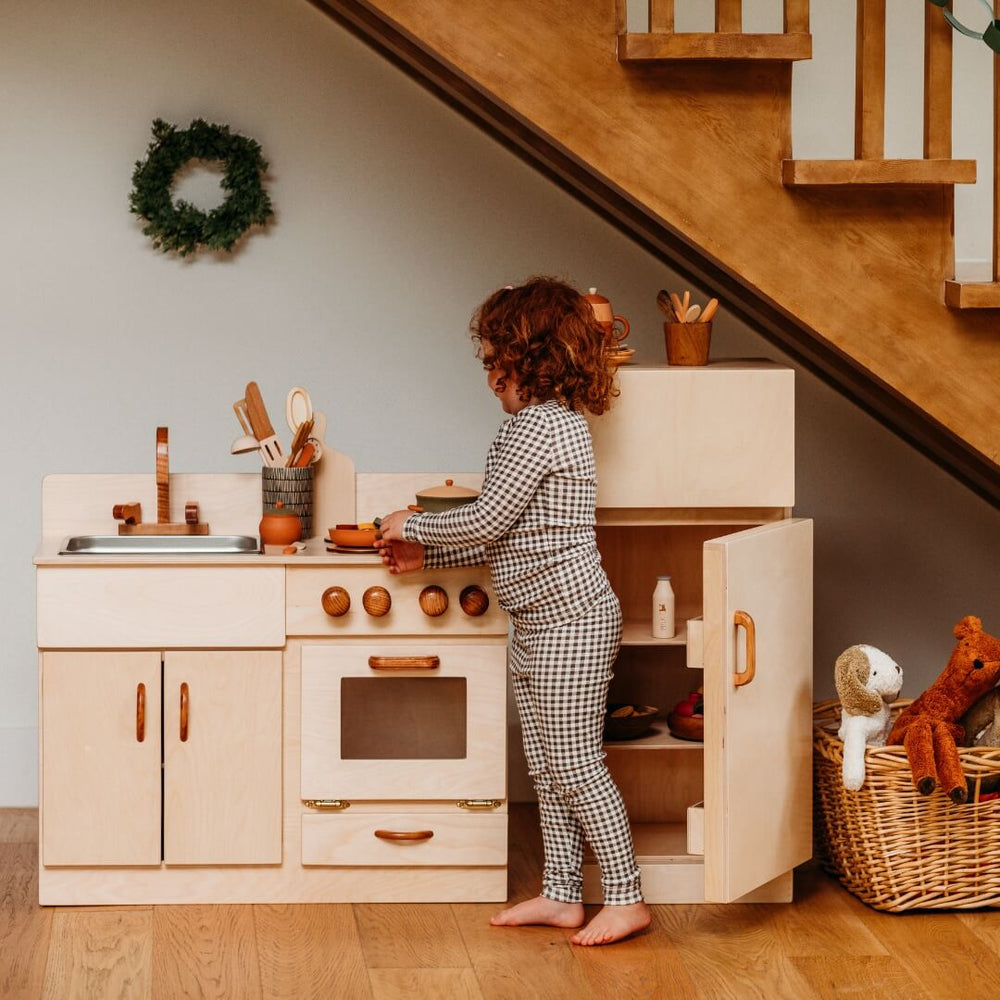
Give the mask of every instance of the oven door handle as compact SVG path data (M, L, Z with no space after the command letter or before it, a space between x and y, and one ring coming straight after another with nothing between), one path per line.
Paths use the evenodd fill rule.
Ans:
M391 671L396 670L434 670L440 668L440 658L436 654L426 656L369 656L368 665L373 670Z

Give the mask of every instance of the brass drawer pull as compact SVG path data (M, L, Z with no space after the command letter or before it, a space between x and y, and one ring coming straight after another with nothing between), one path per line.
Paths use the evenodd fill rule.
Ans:
M137 742L144 742L145 734L146 689L144 683L137 684L136 709L136 738Z
M302 799L304 805L310 808L333 810L344 810L350 807L351 803L347 800L331 799Z
M753 618L745 611L738 610L733 613L735 626L742 626L746 632L746 669L742 672L734 672L734 686L743 686L749 684L755 677L755 624Z
M464 800L460 800L455 804L460 808L471 810L490 810L498 808L502 805L502 801L497 799L468 799Z
M431 670L438 669L440 665L440 659L436 654L427 656L369 656L368 661L369 667L374 670Z
M433 830L409 831L394 831L379 829L374 830L374 837L384 840L393 841L408 842L425 841L431 839L434 835Z
M189 685L185 682L180 685L180 716L179 737L181 742L185 742L188 740L189 718Z

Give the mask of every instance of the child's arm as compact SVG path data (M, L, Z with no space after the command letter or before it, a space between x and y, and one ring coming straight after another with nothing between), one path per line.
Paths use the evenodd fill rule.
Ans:
M496 442L491 452L487 478L481 494L474 502L437 514L412 514L403 525L403 537L428 545L458 548L477 546L502 537L517 520L534 495L551 464L551 450L548 418L541 407L531 407L507 423L505 436Z

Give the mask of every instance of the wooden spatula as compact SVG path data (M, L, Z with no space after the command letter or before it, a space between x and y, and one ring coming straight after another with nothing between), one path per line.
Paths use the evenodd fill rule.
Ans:
M285 456L281 443L277 438L269 417L258 386L256 382L249 382L246 387L245 394L248 415L254 435L258 440L261 453L266 464L271 467L280 467L285 465Z

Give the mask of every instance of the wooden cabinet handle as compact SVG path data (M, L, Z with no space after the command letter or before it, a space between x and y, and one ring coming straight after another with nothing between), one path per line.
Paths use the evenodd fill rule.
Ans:
M368 661L369 667L374 670L433 670L440 667L440 659L436 654L426 656L369 656Z
M136 738L137 742L144 742L145 734L146 689L144 683L137 684L136 707Z
M742 626L746 633L746 669L742 672L734 672L734 685L738 687L749 684L754 678L755 674L755 624L753 619L746 611L738 610L734 612L734 622L737 627Z
M431 839L434 835L433 830L403 831L394 831L379 829L374 830L374 837L384 840L395 841L422 841Z
M188 739L189 717L189 688L187 682L181 684L180 689L180 718L179 737L181 742L186 742Z

